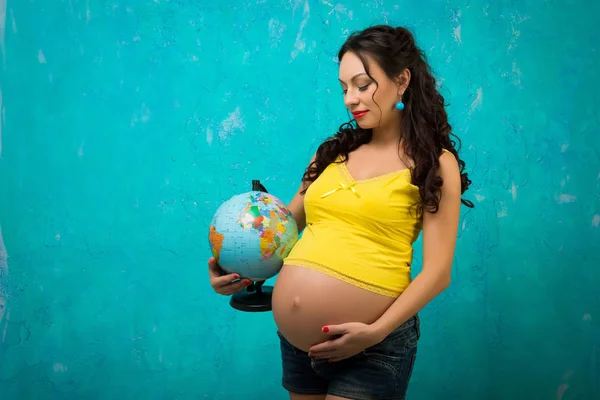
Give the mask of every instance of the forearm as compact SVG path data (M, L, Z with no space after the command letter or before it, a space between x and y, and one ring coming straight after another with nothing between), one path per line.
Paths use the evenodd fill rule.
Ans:
M429 302L447 288L450 282L449 275L432 272L423 271L416 277L398 298L378 320L371 325L375 334L379 340L383 340L388 335L427 305Z

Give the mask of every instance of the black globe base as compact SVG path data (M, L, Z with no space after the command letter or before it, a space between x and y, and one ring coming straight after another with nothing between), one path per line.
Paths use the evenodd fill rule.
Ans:
M272 310L272 298L273 286L263 286L264 281L260 282L256 282L250 285L246 290L238 292L232 295L230 302L230 305L237 310L247 312L267 312Z

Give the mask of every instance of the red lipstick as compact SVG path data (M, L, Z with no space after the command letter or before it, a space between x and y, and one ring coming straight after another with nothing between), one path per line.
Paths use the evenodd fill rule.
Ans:
M367 114L368 112L368 110L359 110L352 112L353 115L355 119L361 118Z

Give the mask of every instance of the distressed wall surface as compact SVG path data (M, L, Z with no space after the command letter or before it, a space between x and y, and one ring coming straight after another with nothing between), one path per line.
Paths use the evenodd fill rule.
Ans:
M462 153L475 184L467 195L478 207L463 214L452 287L422 312L423 334L409 399L600 399L600 147L598 2L542 1L381 1L232 1L226 3L183 0L67 0L0 0L0 399L286 399L281 387L278 346L271 314L249 315L234 311L209 289L206 270L208 220L221 201L250 187L251 179L262 179L269 191L289 202L306 162L320 141L346 120L334 56L348 32L379 22L408 25L426 51L446 97L453 127L463 140Z

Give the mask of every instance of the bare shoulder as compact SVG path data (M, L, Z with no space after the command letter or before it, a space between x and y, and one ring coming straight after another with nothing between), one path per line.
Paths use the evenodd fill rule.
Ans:
M441 177L444 183L443 188L444 191L458 188L460 194L461 180L460 168L459 166L458 161L454 155L448 151L443 151L439 159L440 165L438 171L439 176Z

